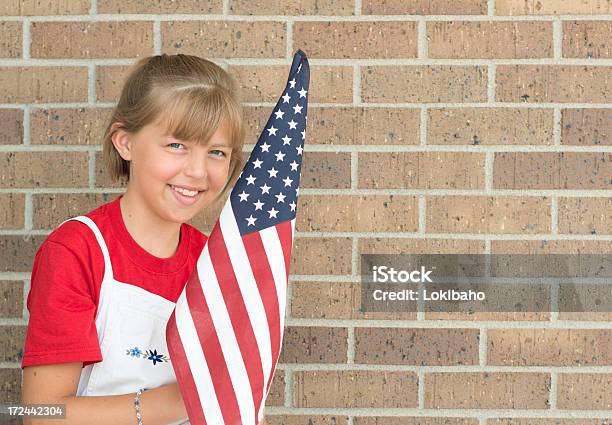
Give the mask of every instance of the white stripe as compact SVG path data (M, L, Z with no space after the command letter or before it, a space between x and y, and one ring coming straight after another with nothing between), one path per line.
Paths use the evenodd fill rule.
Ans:
M281 324L280 331L282 336L284 325L286 302L287 279L286 268L284 260L284 254L276 227L270 227L260 231L262 241L270 266L274 278L277 294L279 306L279 312Z
M197 267L204 296L208 305L213 324L216 330L233 387L236 394L242 422L244 424L255 424L255 410L253 397L247 372L233 328L215 272L210 257L209 246L207 243L198 262Z
M246 309L250 319L260 354L263 373L262 394L265 395L268 377L271 372L272 360L270 332L264 307L250 263L229 201L222 211L219 220L220 226L236 278L240 288Z
M223 424L223 419L220 407L218 402L210 373L188 305L186 297L186 292L184 289L176 303L175 316L176 324L181 342L182 342L192 376L196 386L200 402L207 424Z

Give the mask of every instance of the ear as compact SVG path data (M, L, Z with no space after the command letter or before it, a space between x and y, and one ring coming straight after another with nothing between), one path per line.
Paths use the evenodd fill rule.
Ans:
M131 134L124 130L121 123L116 122L112 124L112 134L111 139L114 146L117 151L122 158L127 161L131 161L131 146L132 148Z

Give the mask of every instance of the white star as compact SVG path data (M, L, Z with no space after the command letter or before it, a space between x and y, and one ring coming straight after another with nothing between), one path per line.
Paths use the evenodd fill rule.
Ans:
M297 171L297 167L298 169L299 164L294 161L290 164L291 168L291 171Z
M296 148L299 156L300 154L301 156L303 149L301 146L299 146Z
M247 185L254 184L254 183L256 179L254 176L250 175L248 175L250 176L246 178L247 182Z
M306 139L305 138L305 133L306 133L304 129L301 133L302 137L302 140Z
M293 88L295 88L295 84L296 84L295 78L293 79L288 83L290 83L290 87Z
M282 194L282 192L277 195L275 195L277 198L277 203L282 203L280 202L284 203L284 198L285 200L286 196Z
M299 193L299 188L300 187L296 188L296 197Z
M265 184L259 188L262 190L262 194L269 193L269 191L271 187L268 187L267 184L263 183Z
M290 187L293 180L291 179L287 176L283 181L285 183L285 187L289 186Z
M270 145L268 145L265 141L264 144L261 145L262 152L269 152L269 149Z
M287 124L289 124L289 128L292 129L296 129L297 124L298 123L292 120Z
M282 96L283 102L284 103L289 103L289 100L292 98L287 94L289 93L284 93L286 94Z
M296 205L293 201L288 205L291 207L291 211L295 211Z
M258 159L257 159L252 163L254 164L254 168L261 168L261 164L264 162Z
M255 210L261 210L264 204L265 203L260 202L260 200L258 200L255 204L254 202Z
M283 142L283 145L289 145L292 139L286 135L282 138Z
M279 211L278 211L273 208L270 210L268 210L269 215L270 214L269 218L277 218L277 215Z
M247 222L248 222L248 226L253 225L254 225L256 220L258 219L256 218L254 218L251 214L250 217L246 218Z
M279 129L277 129L272 126L271 128L267 129L269 132L269 136L274 135L276 135L276 131Z
M273 168L269 170L268 169L269 176L270 178L278 176L277 175L278 171Z
M250 194L246 193L243 189L243 192L239 194L240 200L240 202L245 201L246 201L249 195Z
M294 114L301 114L301 112L303 108L302 106L295 104L297 105L293 107L294 111Z
M297 70L298 74L300 72L302 65L302 63L300 63Z
M302 89L297 92L300 94L300 98L304 97L305 99L307 92L302 86Z
M279 151L279 152L275 154L277 162L278 161L283 161L285 154Z
M284 114L284 112L280 110L279 110L275 112L276 118L277 119L282 119Z

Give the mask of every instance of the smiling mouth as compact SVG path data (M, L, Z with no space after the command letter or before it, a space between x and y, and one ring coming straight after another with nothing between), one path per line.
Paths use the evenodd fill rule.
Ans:
M189 197L196 197L198 194L203 192L204 191L192 190L191 190L172 185L168 184L173 190L182 195Z

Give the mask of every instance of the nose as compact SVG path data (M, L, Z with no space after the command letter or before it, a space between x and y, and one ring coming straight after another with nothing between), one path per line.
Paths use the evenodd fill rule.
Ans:
M189 177L193 178L195 180L204 179L207 177L206 160L206 153L204 150L194 149L190 153L186 161L184 169L184 174Z

